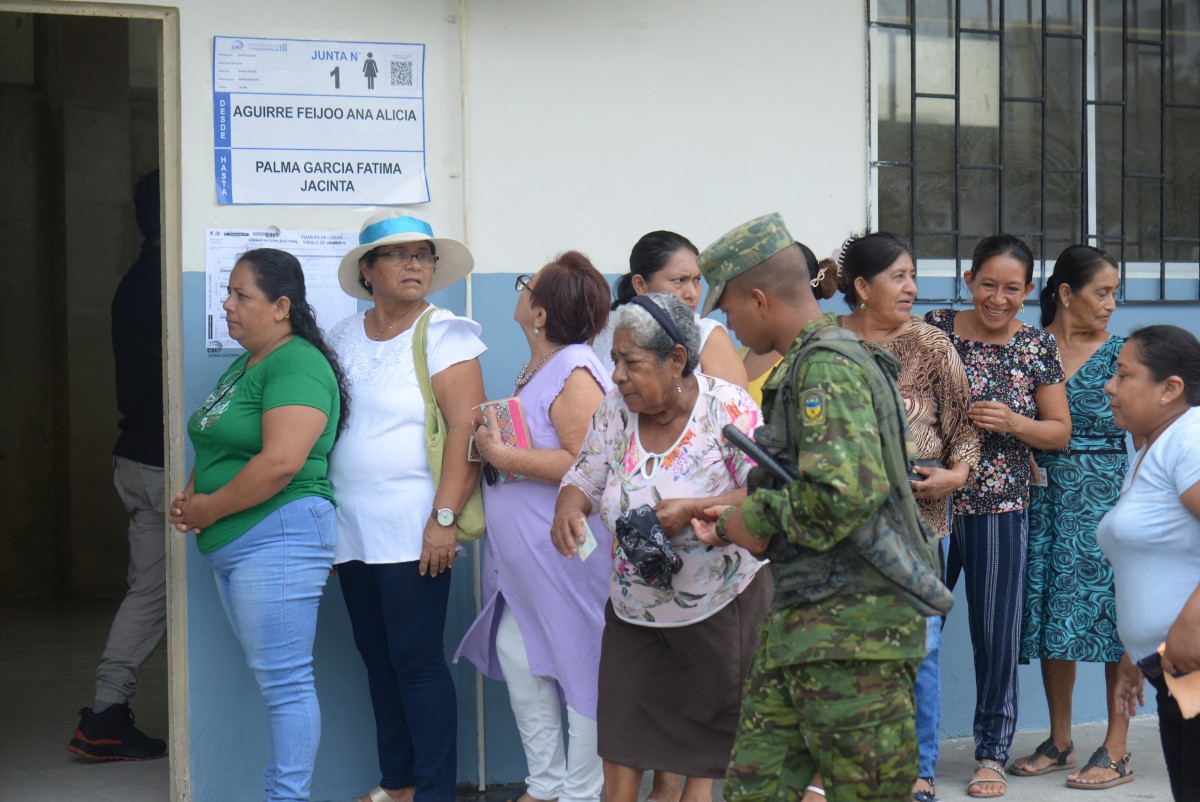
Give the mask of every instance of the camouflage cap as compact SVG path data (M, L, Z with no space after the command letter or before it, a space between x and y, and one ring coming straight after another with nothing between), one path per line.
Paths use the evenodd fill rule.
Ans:
M752 268L795 242L778 213L772 213L747 222L733 229L707 247L699 256L699 267L709 287L700 315L707 315L714 309L725 287L726 282Z

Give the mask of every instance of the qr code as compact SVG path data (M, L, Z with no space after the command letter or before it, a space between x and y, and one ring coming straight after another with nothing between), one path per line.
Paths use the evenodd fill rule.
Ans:
M393 86L407 86L411 87L413 84L413 61L410 59L392 59L390 62L390 84Z

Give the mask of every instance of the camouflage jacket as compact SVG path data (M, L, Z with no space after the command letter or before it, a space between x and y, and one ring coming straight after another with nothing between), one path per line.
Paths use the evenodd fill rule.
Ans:
M743 517L751 534L772 539L768 553L777 582L776 609L764 624L764 641L770 662L786 663L824 659L889 659L919 657L923 649L923 614L932 613L931 602L948 609L949 595L936 576L936 544L920 518L906 481L908 437L902 408L880 415L878 403L897 404L893 379L886 377L865 350L851 358L832 347L814 347L813 338L843 339L832 314L808 323L763 388L768 424L755 434L759 444L797 466L800 480L781 486L751 474L751 494L743 505ZM902 552L909 562L900 575L917 567L924 573L915 589L896 582L896 566L870 552L881 533L892 538L890 553ZM842 350L865 347L851 335L852 343L836 343Z

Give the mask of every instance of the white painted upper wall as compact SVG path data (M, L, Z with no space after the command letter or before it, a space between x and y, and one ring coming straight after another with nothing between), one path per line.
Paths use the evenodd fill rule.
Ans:
M214 190L212 107L212 37L216 35L424 43L426 47L427 166L432 201L410 209L444 235L468 237L480 272L528 272L565 247L585 250L605 273L624 272L631 244L647 230L671 227L703 246L742 220L773 210L782 211L794 234L824 254L866 221L865 17L862 3L809 0L603 0L462 0L423 0L180 0L182 100L183 269L204 270L203 230L208 227L278 227L355 231L375 207L315 206L218 206ZM464 211L463 88L466 92L468 205ZM465 85L460 72L460 15L465 18L468 68Z
M867 152L865 9L863 3L810 0L751 0L737 4L721 0L508 0L474 0L468 3L466 162L469 181L467 229L479 272L532 272L560 249L575 248L586 252L604 273L626 272L630 247L645 232L663 227L685 234L701 248L736 224L766 212L781 211L793 234L823 255L866 222Z
M183 261L184 271L204 271L204 229L209 228L268 227L356 231L376 207L332 206L219 206L215 196L212 94L212 44L214 36L413 42L426 44L425 76L427 169L432 202L411 207L412 212L431 223L440 235L463 236L463 204L459 0L340 0L334 3L311 0L175 0L180 11Z

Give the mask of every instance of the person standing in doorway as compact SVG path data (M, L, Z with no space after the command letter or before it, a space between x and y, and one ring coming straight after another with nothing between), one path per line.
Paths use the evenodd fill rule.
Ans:
M166 617L164 443L161 325L161 265L159 169L142 176L133 189L136 218L143 240L138 260L122 278L112 304L112 337L121 432L113 451L114 485L130 516L129 538L128 590L112 623L106 647L96 673L95 697L91 706L80 709L80 722L68 746L71 752L93 760L151 760L167 755L166 741L147 736L136 727L128 700L135 694L140 667L163 638Z

